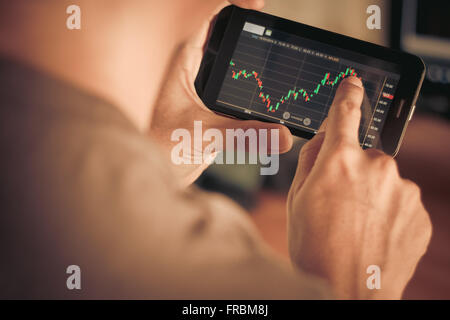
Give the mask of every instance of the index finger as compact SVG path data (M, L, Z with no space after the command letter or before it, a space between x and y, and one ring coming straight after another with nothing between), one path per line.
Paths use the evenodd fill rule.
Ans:
M337 90L332 104L329 111L326 135L323 144L323 149L328 150L341 143L342 142L352 145L359 146L358 132L361 118L361 106L364 93L363 84L359 78L353 76L345 79L341 82Z

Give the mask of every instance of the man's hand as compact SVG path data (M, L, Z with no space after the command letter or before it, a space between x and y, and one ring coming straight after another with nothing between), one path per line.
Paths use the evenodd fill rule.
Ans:
M431 223L427 212L422 205L419 188L413 183L400 177L395 161L387 155L375 149L361 150L358 139L358 131L361 114L360 108L364 92L361 81L354 76L343 81L337 91L326 122L316 136L303 147L300 153L298 168L288 198L288 217L289 250L293 263L302 269L326 278L334 289L338 298L352 298L361 299L374 298L399 299L406 285L413 274L419 260L426 251L432 232ZM366 272L368 265L378 265L381 269L381 289L368 290L365 282L369 276Z
M194 120L202 120L203 132L210 128L216 128L222 131L224 138L226 129L234 129L241 128L245 130L249 128L262 129L279 129L279 150L267 150L273 153L278 152L283 153L289 151L292 145L292 137L289 130L282 125L256 121L242 121L218 115L207 108L199 98L194 87L194 81L198 71L203 54L203 50L214 14L211 16L211 20L206 22L201 30L183 46L177 55L163 87L151 121L150 134L169 153L178 142L173 142L170 138L173 131L178 128L184 128L190 130L192 139L194 139L193 128ZM204 162L200 165L173 165L174 169L184 186L193 182L209 164ZM257 10L263 8L264 0L234 0L236 1L225 2L217 9L216 13L230 3L246 8ZM201 156L203 150L192 150L188 156L194 164L194 156ZM194 140L190 144L194 147ZM268 137L272 136L268 131Z

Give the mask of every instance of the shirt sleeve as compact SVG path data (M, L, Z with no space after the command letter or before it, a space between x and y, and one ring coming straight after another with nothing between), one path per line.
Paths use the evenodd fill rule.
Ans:
M3 216L2 224L10 226L3 236L10 244L2 254L8 262L2 265L2 274L10 276L2 278L4 296L28 298L97 298L151 299L170 298L205 299L316 299L331 298L330 292L323 280L294 269L282 259L277 256L264 244L246 213L232 201L220 195L201 191L194 188L180 189L158 150L147 138L107 127L85 130L77 125L61 126L41 135L37 147L40 152L24 160L26 169L21 177L21 193L16 195L15 214L8 213ZM68 265L78 265L81 270L81 291L69 291L66 286Z

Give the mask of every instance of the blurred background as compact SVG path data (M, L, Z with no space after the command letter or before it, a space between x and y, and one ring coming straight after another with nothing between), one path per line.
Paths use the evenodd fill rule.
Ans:
M433 236L428 252L421 261L415 274L404 294L404 299L450 299L450 201L450 23L447 16L450 12L450 1L398 0L371 1L365 0L342 0L338 1L324 0L266 0L265 12L328 30L393 48L408 51L423 58L427 66L427 75L417 105L416 112L408 127L404 141L397 158L401 175L417 183L422 188L422 199L431 216L433 224ZM293 149L287 154L280 156L280 172L274 176L261 176L258 165L213 165L195 182L202 188L226 194L247 209L266 242L287 260L288 258L286 224L286 201L287 193L295 171L299 151L305 141L297 137ZM367 6L377 4L381 9L381 29L369 30L366 26L366 21L369 16L366 12Z

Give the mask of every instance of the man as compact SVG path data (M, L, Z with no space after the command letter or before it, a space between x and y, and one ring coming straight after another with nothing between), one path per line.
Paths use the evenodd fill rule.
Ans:
M356 140L364 88L358 78L349 78L341 83L326 122L315 137L302 148L297 171L289 194L288 209L289 248L293 266L287 265L266 247L243 210L222 196L205 193L188 186L207 164L175 166L168 155L173 145L169 135L178 127L192 130L194 120L202 120L205 126L222 130L229 128L264 128L280 131L279 151L288 151L293 143L289 131L281 125L224 118L209 111L196 96L193 86L210 20L225 3L217 0L131 1L77 1L82 13L81 30L68 30L65 26L67 1L20 1L0 1L0 52L1 146L2 152L0 297L5 298L302 298L399 298L428 244L431 234L431 223L421 202L419 189L413 183L400 178L394 160L377 150L362 150ZM366 269L371 265L380 266L382 273L382 287L378 290L368 290ZM81 290L68 290L66 269L75 264L81 269ZM263 4L260 0L235 0L234 4L259 10Z

